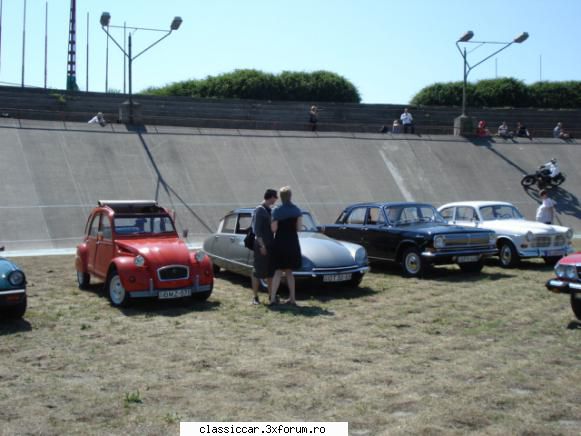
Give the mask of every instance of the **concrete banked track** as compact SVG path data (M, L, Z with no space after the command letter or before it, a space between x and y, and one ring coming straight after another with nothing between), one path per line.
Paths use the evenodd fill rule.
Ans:
M266 187L292 186L296 204L312 210L321 223L333 222L345 204L372 200L391 201L407 200L429 202L435 205L461 200L503 200L516 204L527 217L533 218L538 202L537 188L527 191L520 186L520 177L555 156L569 179L562 188L553 191L560 207L557 222L581 232L581 174L581 149L579 143L548 139L508 141L500 140L470 140L449 136L389 135L354 133L230 130L145 126L139 129L128 129L125 125L114 124L103 127L79 123L0 119L0 181L0 244L10 251L74 247L80 240L89 212L99 199L156 199L163 205L176 210L178 227L190 229L190 242L198 241L214 229L220 216L236 206L257 204Z

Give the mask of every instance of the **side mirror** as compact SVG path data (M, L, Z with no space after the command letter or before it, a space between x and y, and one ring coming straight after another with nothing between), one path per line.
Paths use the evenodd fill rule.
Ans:
M317 231L317 232L322 233L324 233L325 227L322 225L318 225L317 227L316 225Z
M187 229L183 229L182 234L183 239L187 239L189 233L189 229L185 228Z

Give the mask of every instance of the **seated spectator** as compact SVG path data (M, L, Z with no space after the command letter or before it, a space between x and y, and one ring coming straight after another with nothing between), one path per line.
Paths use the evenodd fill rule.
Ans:
M517 122L516 135L516 136L521 137L525 137L531 140L532 141L533 140L532 136L525 125L520 122Z
M393 122L392 129L392 133L401 133L401 125L399 121L400 120L395 119Z
M89 123L97 123L104 127L107 123L102 112L98 112L97 115L92 118L87 122Z
M563 130L561 121L560 123L559 121L556 126L553 130L553 137L566 140L571 138L571 135Z
M485 137L490 136L489 130L488 130L486 122L484 120L480 120L476 129L476 133L478 137Z
M507 123L504 120L500 126L499 126L497 135L505 139L511 139L513 136L513 132L509 131Z
M408 129L410 129L411 133L415 133L415 128L412 115L409 113L408 108L405 108L403 113L402 113L400 117L401 123L403 126L404 133L408 133Z

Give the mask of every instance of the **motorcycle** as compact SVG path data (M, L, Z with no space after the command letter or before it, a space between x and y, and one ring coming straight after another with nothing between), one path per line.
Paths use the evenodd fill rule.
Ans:
M524 176L521 181L521 185L525 187L529 187L536 183L539 189L549 189L560 185L565 182L566 178L565 174L561 172L555 177L551 177L549 171L543 165L533 174L529 174Z

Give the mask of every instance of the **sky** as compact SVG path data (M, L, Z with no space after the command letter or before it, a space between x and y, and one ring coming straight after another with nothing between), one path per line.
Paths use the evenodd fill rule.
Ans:
M243 68L257 69L267 72L328 70L344 76L358 88L364 103L406 104L422 88L436 82L461 81L463 72L463 62L454 42L469 29L475 33L474 41L510 41L525 30L531 36L523 44L515 44L474 69L469 76L469 81L499 77L514 77L529 84L542 80L581 80L581 25L581 0L243 0L77 0L77 84L82 91L104 92L107 78L109 90L123 91L123 52L110 41L108 71L106 75L106 36L99 23L101 12L108 11L111 16L111 25L168 30L174 15L184 19L180 28L133 61L133 92L178 81L203 78ZM70 0L0 0L2 7L0 43L0 84L22 85L23 64L25 86L43 87L45 64L45 13L47 3L47 87L65 89L66 82ZM132 36L134 56L165 34L139 29ZM468 44L468 62L474 64L501 46ZM123 29L110 28L111 35L123 46ZM23 21L26 2L26 27Z

